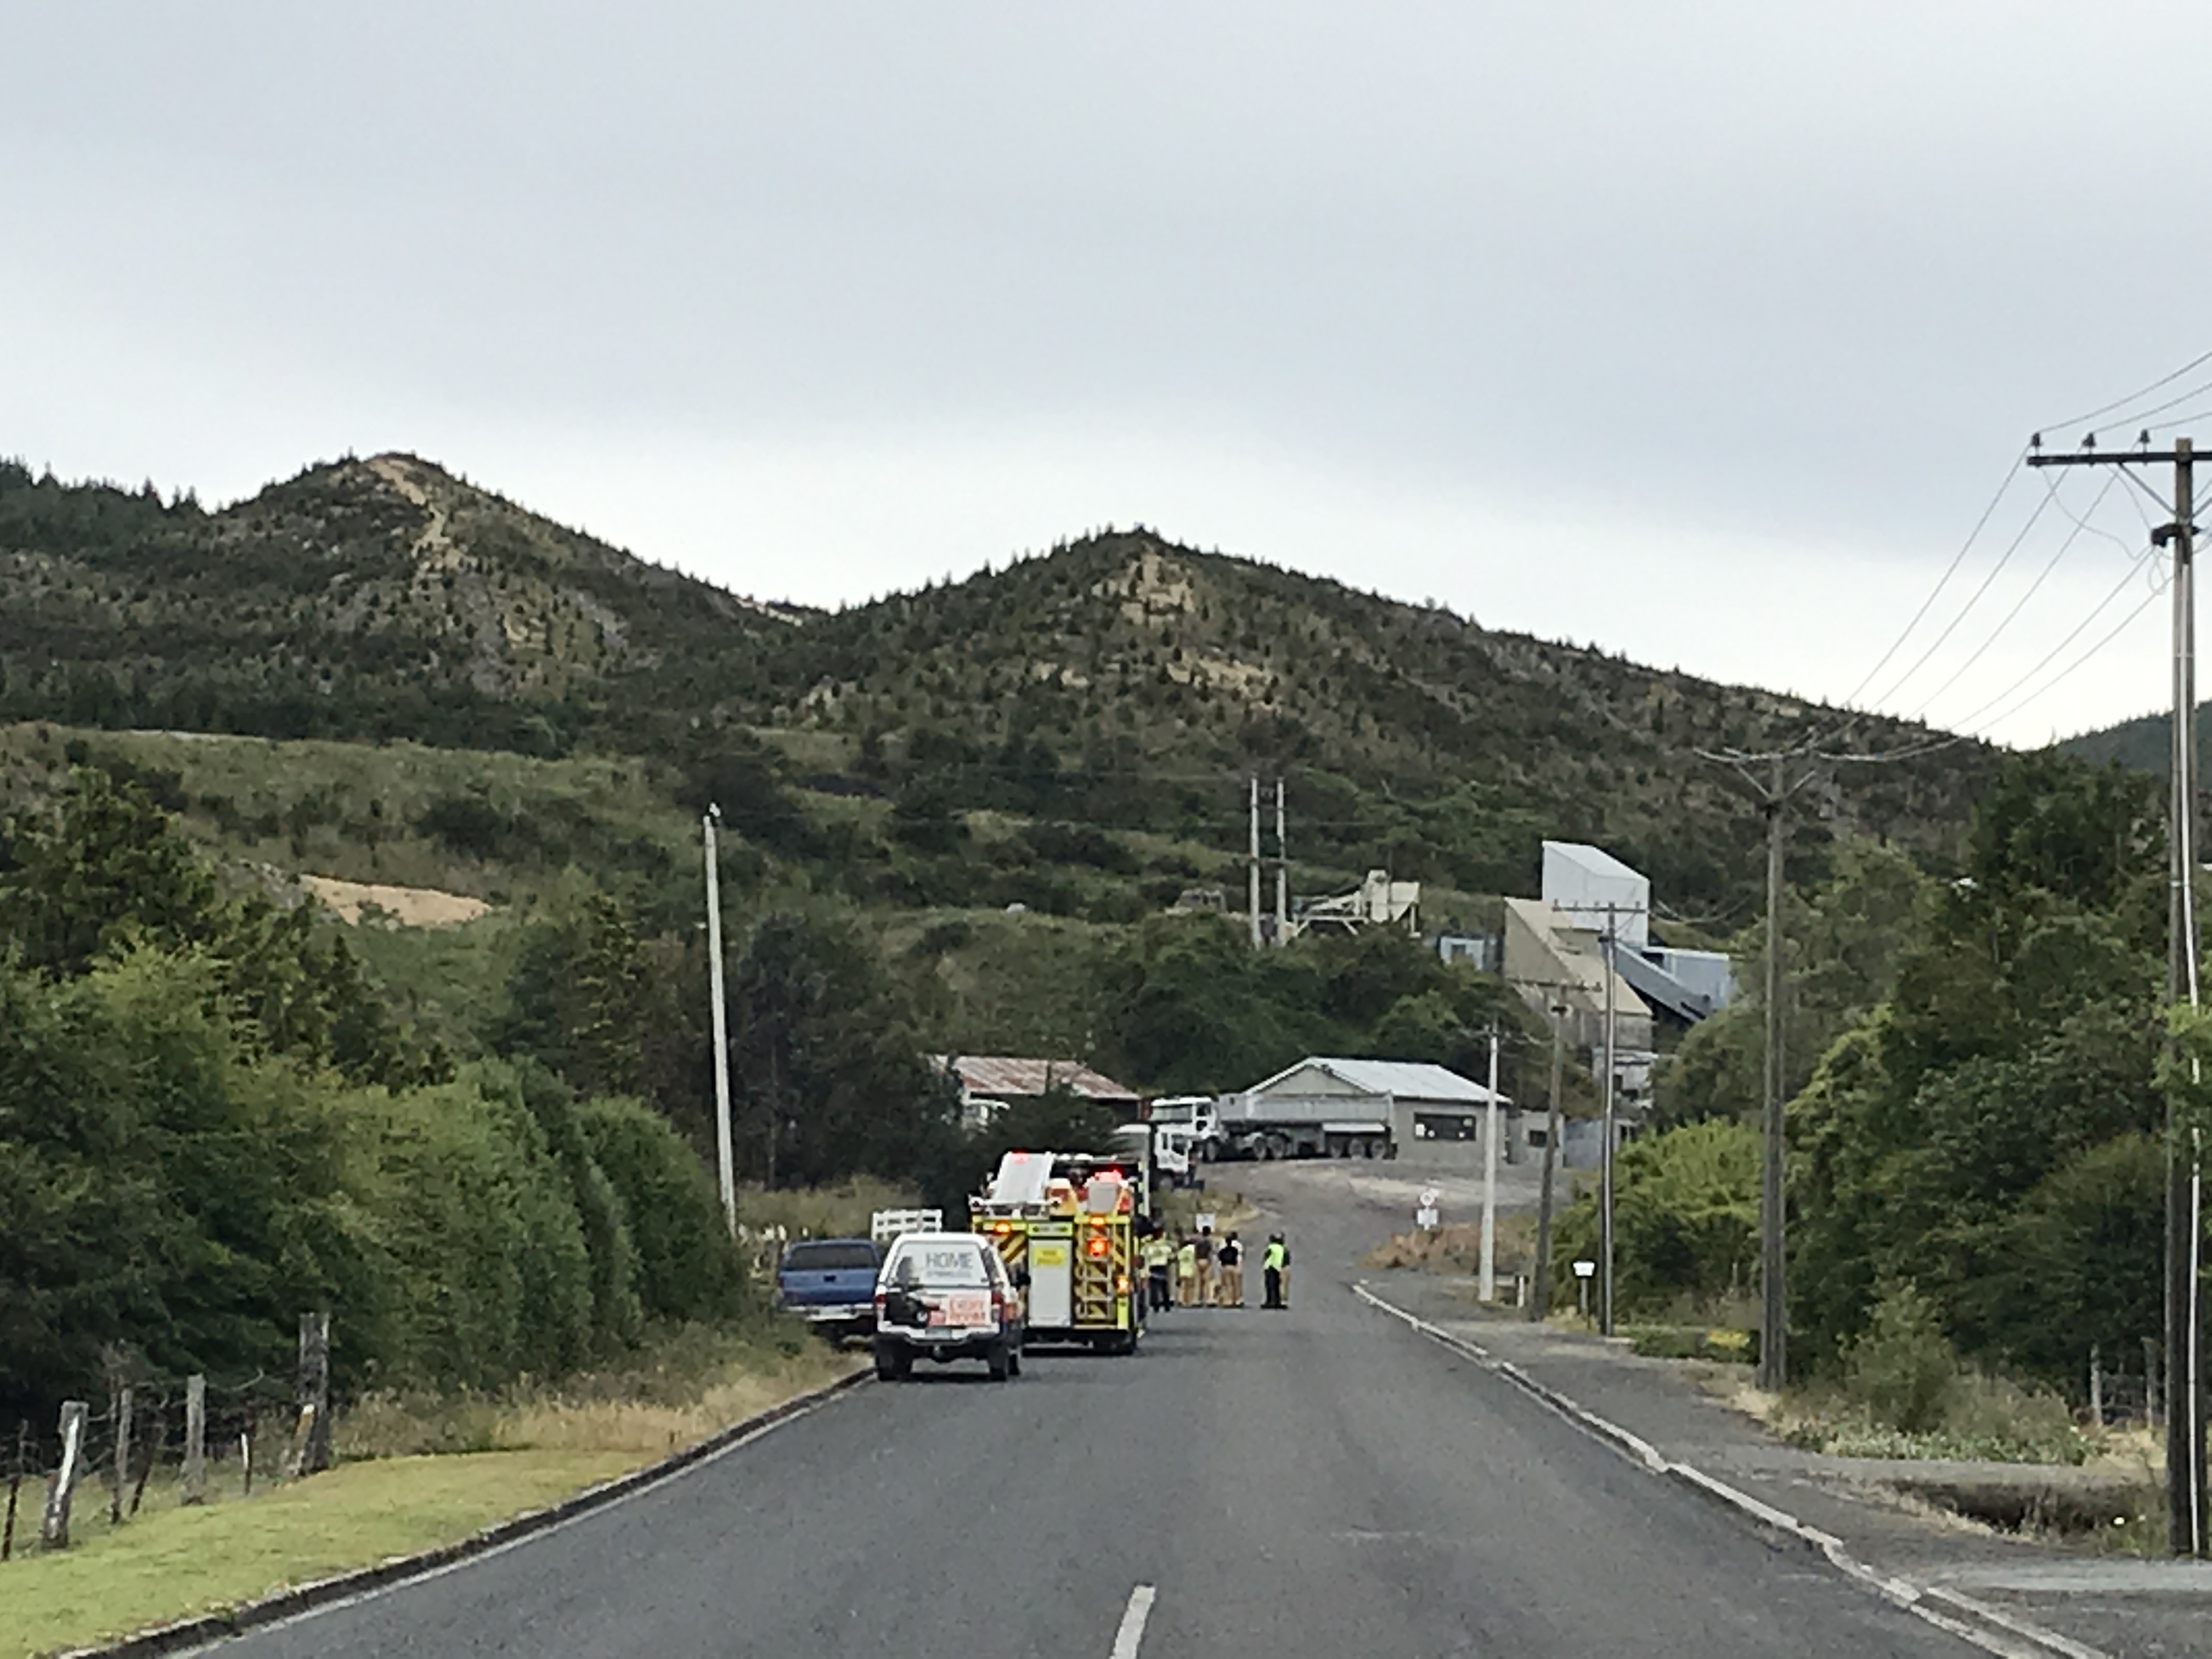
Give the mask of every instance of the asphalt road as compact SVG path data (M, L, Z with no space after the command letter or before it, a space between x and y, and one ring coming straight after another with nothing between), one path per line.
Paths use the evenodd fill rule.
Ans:
M1273 1659L1351 1656L1686 1659L1967 1655L1976 1651L1793 1552L1780 1552L1692 1493L1650 1477L1516 1389L1358 1302L1345 1287L1380 1215L1372 1197L1300 1171L1230 1176L1281 1206L1297 1258L1290 1312L1185 1310L1161 1321L1136 1358L1033 1355L1023 1379L994 1386L975 1368L921 1370L908 1385L868 1384L729 1455L536 1539L433 1577L221 1645L225 1659L331 1659L366 1655L772 1656L776 1659L875 1654L995 1659L1048 1655Z

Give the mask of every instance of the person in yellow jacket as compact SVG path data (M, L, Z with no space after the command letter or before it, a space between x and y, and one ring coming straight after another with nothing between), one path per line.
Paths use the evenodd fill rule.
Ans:
M1185 1236L1176 1254L1178 1300L1184 1306L1194 1305L1197 1298L1199 1267L1196 1245L1194 1238Z
M1142 1249L1142 1257L1146 1269L1150 1311L1164 1311L1173 1305L1171 1283L1176 1252L1174 1243L1163 1233L1157 1232L1145 1241Z
M1282 1234L1275 1233L1270 1236L1262 1256L1262 1272L1264 1288L1263 1308L1283 1309L1287 1307L1289 1253Z

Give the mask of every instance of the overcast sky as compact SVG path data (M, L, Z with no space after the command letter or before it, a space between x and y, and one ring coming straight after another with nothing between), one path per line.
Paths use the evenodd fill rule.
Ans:
M2212 6L1726 4L1008 4L106 3L0 3L0 454L226 501L342 452L410 449L647 556L752 594L835 605L979 567L1102 524L1148 523L1170 535L1707 675L1880 705L2029 743L2153 708L2165 688L2163 607L2131 564L2156 506L2096 476L2020 473L1917 632L1869 680L1999 490L2030 432L2133 392L2212 348L2205 125L2188 78L2212 58ZM2095 426L2200 387L2211 364ZM2212 410L2212 391L2148 419Z

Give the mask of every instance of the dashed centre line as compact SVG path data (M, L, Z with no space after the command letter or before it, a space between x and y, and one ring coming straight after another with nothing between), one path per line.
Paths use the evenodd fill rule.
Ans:
M1120 1624L1109 1659L1136 1659L1144 1632L1156 1595L1155 1587L1140 1583L1134 1586Z

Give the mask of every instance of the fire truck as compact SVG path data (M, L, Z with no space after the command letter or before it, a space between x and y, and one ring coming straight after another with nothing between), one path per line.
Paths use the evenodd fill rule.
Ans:
M1105 1354L1134 1355L1143 1330L1136 1243L1140 1194L1136 1173L1121 1160L1088 1154L1012 1152L1006 1154L987 1192L971 1201L969 1226L995 1243L1027 1298L1027 1344L1061 1343L1089 1346Z

